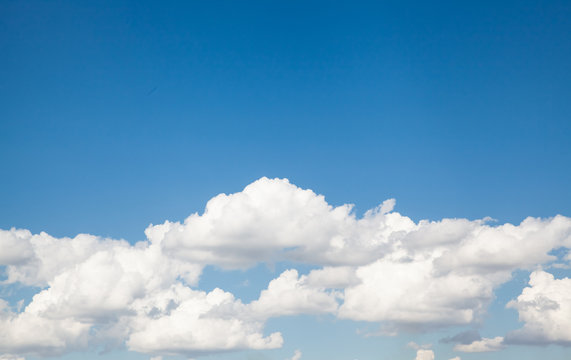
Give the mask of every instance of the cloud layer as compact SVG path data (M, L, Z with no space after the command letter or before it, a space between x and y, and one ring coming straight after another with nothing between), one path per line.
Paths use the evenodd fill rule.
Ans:
M415 222L393 210L395 200L388 200L358 219L350 205L330 206L322 196L295 186L285 179L262 178L236 194L216 196L208 202L202 214L192 214L182 222L168 222L146 228L147 240L136 244L84 234L71 238L55 238L45 233L35 234L20 229L0 230L0 266L4 267L4 284L17 283L41 288L22 311L0 299L0 353L23 355L57 355L94 346L114 347L124 344L131 350L159 356L177 354L193 357L216 352L244 349L269 349L281 347L284 341L281 333L264 334L264 324L269 318L289 315L330 313L339 318L379 323L386 334L479 323L497 287L511 279L512 272L517 269L532 270L557 260L551 253L554 249L571 248L571 218L560 216L546 219L528 218L518 224L490 225L487 220L447 219ZM571 340L571 279L555 279L551 274L537 270L531 274L529 287L507 306L519 312L524 327L501 338L475 340L471 343L455 345L458 351L497 351L507 343L555 343L567 345ZM269 283L256 300L246 304L232 294L221 289L205 292L196 288L204 265L214 265L228 270L249 268L264 262L270 264L285 261L293 266ZM296 264L308 264L317 268L302 276L295 269ZM435 356L431 350L419 349L421 359Z

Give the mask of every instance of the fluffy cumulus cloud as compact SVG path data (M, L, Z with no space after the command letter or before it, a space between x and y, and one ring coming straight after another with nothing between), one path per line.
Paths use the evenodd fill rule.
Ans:
M407 217L392 211L395 201L389 200L357 220L349 205L333 207L326 202L323 196L301 189L284 180L272 180L263 178L246 187L242 193L216 196L208 203L203 215L193 214L182 223L167 223L147 228L147 237L162 244L164 251L176 257L199 263L210 263L229 268L252 266L261 261L271 262L288 260L328 266L329 273L342 268L341 286L345 289L345 299L338 316L349 319L384 322L388 328L405 329L468 324L478 320L493 297L493 289L510 279L513 269L527 269L556 259L548 253L554 248L571 244L571 219L561 216L548 219L527 218L519 225L490 226L483 220L448 219L415 223ZM322 272L323 287L336 284L327 284L326 273Z
M425 348L425 346L420 346L412 342L408 344L408 346L417 349L415 360L433 360L435 359L435 355L434 351L429 349ZM455 357L448 360L461 360L461 358L457 356Z
M356 320L384 322L400 328L411 328L469 324L483 311L486 304L491 298L494 285L498 283L494 277L489 278L476 275L451 272L444 275L435 276L433 256L424 254L408 259L404 253L395 253L394 256L381 259L371 264L357 268L356 274L360 281L357 285L350 286L345 289L344 302L339 311L339 317Z
M400 230L406 231L414 227L414 222L397 214L387 214L393 209L394 201L390 199L377 208L366 213L362 219L357 219L353 213L351 204L334 207L326 202L324 197L309 190L302 190L285 179L272 179L263 178L247 186L242 192L229 195L220 194L209 201L203 214L192 214L183 223L171 222L149 227L146 231L148 238L155 242L161 242L166 253L195 263L214 264L227 268L243 268L252 266L259 262L272 262L287 260L326 265L364 264L380 257L387 251L391 235Z
M282 340L279 332L264 338L261 329L265 318L253 320L255 316L230 294L217 289L209 293L192 290L187 284L195 284L202 269L202 265L171 259L163 254L159 245L146 242L132 246L124 242L109 240L83 235L70 239L55 239L46 234L32 235L25 231L13 230L2 234L16 233L33 248L27 259L8 266L6 283L19 281L25 284L44 285L22 312L15 313L6 301L0 302L0 352L37 355L59 355L69 351L84 349L93 344L121 339L133 350L150 353L189 354L248 348L271 348L281 346ZM236 314L238 309L244 314L242 318ZM65 254L58 254L59 247Z
M435 355L433 351L428 349L418 349L417 352L415 360L433 360L435 359Z
M66 351L85 348L87 344L89 326L71 318L57 319L53 319L42 316L32 311L28 311L16 314L9 309L6 302L1 302L0 307L0 352L16 354L47 355L53 356L61 354Z
M540 344L557 343L571 347L571 278L555 279L553 275L539 269L530 274L529 287L523 289L522 294L516 299L508 303L507 307L515 309L519 312L519 320L524 323L523 328L510 333L506 336L506 341L510 343Z
M147 240L136 244L84 234L69 238L55 238L45 233L33 234L26 230L0 230L0 265L4 272L2 285L17 284L39 288L36 294L22 310L4 300L0 301L0 352L13 356L58 355L78 349L121 346L153 356L178 355L193 357L217 352L244 349L270 349L280 347L284 340L279 332L269 334L263 331L268 318L291 315L327 313L345 319L380 323L384 332L418 331L455 325L470 325L480 321L498 286L510 280L515 269L532 270L555 261L554 249L571 248L571 219L563 216L544 219L528 218L517 225L507 224L495 226L484 220L449 219L415 222L393 210L395 200L388 200L357 218L350 205L331 206L322 195L296 187L285 179L261 178L238 193L218 195L208 202L202 214L192 214L182 222L168 222L146 228ZM556 343L567 344L570 340L570 279L554 279L549 273L537 271L532 274L530 285L509 307L518 310L524 328L502 338L453 341L460 351L493 351L510 342ZM269 283L256 300L246 304L232 294L220 289L204 292L197 287L203 266L212 265L231 270L248 268L262 262L271 264L287 260L292 266ZM418 348L417 358L433 359L432 350ZM295 268L298 264L310 265L313 270L301 275Z
M289 270L282 273L278 278L271 281L268 286L268 289L261 292L259 299L251 303L250 306L254 313L258 314L265 317L272 317L284 315L293 315L302 313L311 314L325 313L329 312L333 313L337 310L338 304L336 298L336 293L328 292L322 287L314 287L308 284L308 276L299 276L297 270Z
M13 265L22 263L28 261L33 255L34 250L29 240L31 236L30 232L26 230L14 230L8 231L0 229L0 249L3 249L0 253L0 265Z
M133 350L146 353L158 353L170 355L181 354L192 356L223 351L243 349L268 349L281 347L283 340L280 333L274 333L265 338L261 331L264 323L252 319L248 307L244 305L231 294L220 289L216 289L209 293L195 291L180 285L174 288L150 298L143 299L135 305L139 316L135 317L129 326L131 330L127 342L128 347Z

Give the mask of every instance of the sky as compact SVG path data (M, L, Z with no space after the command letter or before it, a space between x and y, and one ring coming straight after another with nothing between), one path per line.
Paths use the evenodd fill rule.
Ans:
M60 358L64 359L361 360L570 359L571 350L571 3L567 1L380 2L262 1L155 2L149 1L0 1L0 9L0 360Z

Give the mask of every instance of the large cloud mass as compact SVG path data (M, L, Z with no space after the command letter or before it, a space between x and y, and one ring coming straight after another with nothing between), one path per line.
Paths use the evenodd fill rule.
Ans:
M196 263L217 265L227 268L240 268L249 267L259 262L290 260L316 264L342 265L347 264L364 264L381 257L388 249L390 238L395 232L411 230L416 225L409 219L396 214L388 214L395 202L389 199L378 208L367 212L362 219L357 219L353 213L351 204L334 207L328 204L322 195L316 195L312 190L303 190L291 184L287 180L262 178L246 187L242 192L230 195L220 194L209 201L203 214L192 214L183 223L171 222L149 227L146 231L147 237L154 242L161 242L164 251L172 256Z
M558 259L551 252L560 248L571 248L571 219L563 216L544 219L528 218L519 224L490 225L487 220L447 219L415 222L393 210L395 200L388 200L358 219L350 205L330 206L323 196L299 188L284 179L261 178L237 194L222 194L210 199L203 214L193 214L182 222L167 222L146 228L147 241L135 244L83 234L70 238L55 238L45 233L33 234L26 230L0 230L0 266L4 266L4 284L17 283L41 288L22 311L4 300L0 300L0 353L23 355L56 355L94 345L109 347L125 345L132 350L150 354L196 356L217 352L244 349L269 349L282 346L283 340L281 333L264 334L264 323L272 317L302 314L330 313L340 318L380 323L384 332L417 331L454 325L469 325L480 321L498 286L510 280L512 272L518 269L530 270ZM508 306L518 310L525 327L508 335L505 342L566 343L571 342L570 279L557 279L542 270L532 273L529 287ZM206 293L196 288L204 265L214 265L228 270L250 268L261 262L272 264L285 261L292 266L302 263L315 268L305 275L292 268L271 281L256 300L246 304L221 288ZM500 349L504 342L499 337L463 345L462 351L487 351Z

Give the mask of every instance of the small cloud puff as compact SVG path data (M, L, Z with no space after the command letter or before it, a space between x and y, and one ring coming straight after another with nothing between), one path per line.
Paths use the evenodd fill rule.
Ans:
M300 360L302 356L302 352L298 349L297 351L296 349L292 357L289 359L287 360Z
M466 352L472 353L475 352L492 352L502 350L504 347L504 337L496 337L494 338L483 338L480 340L475 341L469 344L457 344L454 348L455 351Z
M435 358L434 352L431 350L419 349L417 352L417 354L415 360L434 360Z

